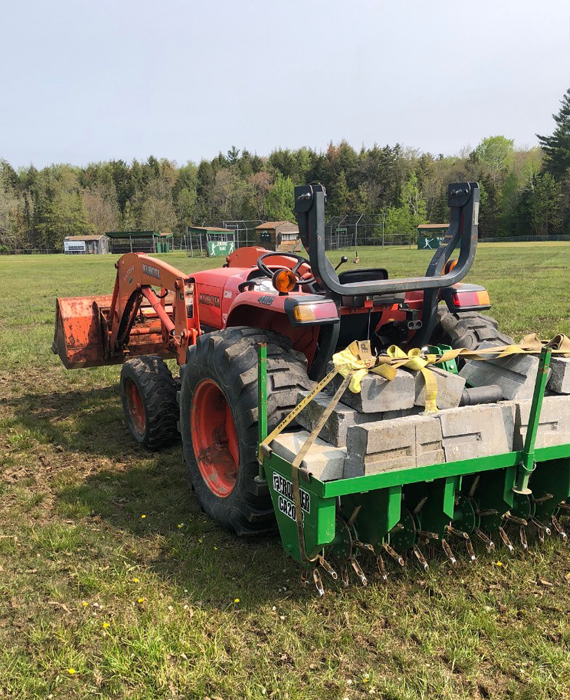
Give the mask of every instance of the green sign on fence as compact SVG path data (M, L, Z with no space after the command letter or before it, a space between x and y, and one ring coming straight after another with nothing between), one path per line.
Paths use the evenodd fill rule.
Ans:
M209 240L207 243L208 257L227 256L235 250L235 241L218 241Z

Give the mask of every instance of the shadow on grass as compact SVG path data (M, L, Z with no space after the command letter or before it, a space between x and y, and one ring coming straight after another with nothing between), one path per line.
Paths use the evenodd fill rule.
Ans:
M118 386L100 387L102 388L64 390L46 393L33 391L16 397L10 397L4 400L4 404L12 411L17 425L31 431L39 442L54 444L67 450L112 458L116 458L126 451L130 454L136 451L141 455L145 452L134 444L124 421Z
M116 538L112 549L100 554L113 559L119 551L134 563L150 566L162 577L174 583L191 598L211 607L219 607L238 597L243 601L275 600L283 586L291 587L290 595L307 595L299 585L300 569L283 551L277 533L245 539L226 532L202 512L193 493L179 444L153 454L136 445L124 423L118 387L106 387L52 393L32 392L5 400L17 421L16 428L28 429L39 442L55 444L67 452L66 462L75 467L80 479L88 463L92 472L78 483L77 478L66 479L66 484L51 483L57 496L56 510L61 517L81 523L101 519L125 534ZM112 467L105 463L96 466L100 458L112 461Z
M181 594L210 607L222 607L238 597L242 602L260 603L279 598L279 589L286 585L295 597L306 595L299 584L300 569L283 552L277 533L244 539L225 531L202 512L193 493L179 447L172 447L142 464L128 465L122 472L104 471L88 477L79 485L62 489L59 493L59 510L64 516L81 517L96 516L129 535L122 541L134 562L149 566L163 578L179 587Z

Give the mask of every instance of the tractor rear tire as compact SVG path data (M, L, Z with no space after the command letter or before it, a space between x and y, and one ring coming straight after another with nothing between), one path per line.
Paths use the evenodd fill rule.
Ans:
M435 344L444 344L456 348L465 348L473 351L485 343L491 343L495 345L508 345L514 343L513 339L499 331L497 322L491 317L475 312L452 313L445 307L439 306L437 321L430 343Z
M292 349L288 339L275 333L247 327L234 327L200 336L196 345L188 349L186 364L183 368L180 401L180 426L185 460L189 468L192 484L202 509L223 527L240 535L253 535L274 529L275 519L267 483L257 479L259 468L257 459L258 439L258 367L257 344L267 342L268 429L272 430L296 405L298 391L311 388L312 384L307 375L307 362L304 355Z
M178 385L165 362L161 358L153 356L144 356L128 360L122 366L120 378L120 386L123 409L127 425L136 442L147 449L154 451L173 443L179 438L177 427L178 414L177 395Z

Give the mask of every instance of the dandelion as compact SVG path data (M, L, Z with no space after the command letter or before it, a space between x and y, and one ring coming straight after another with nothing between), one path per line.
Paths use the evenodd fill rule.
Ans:
M83 607L87 607L88 605L89 604L85 601L83 601L82 604Z
M177 527L179 528L177 529L182 529L184 524L185 523L179 523Z
M108 622L103 622L102 626L105 630L106 629L110 626L110 623Z
M497 561L496 564L496 566L501 567L503 566L503 563L501 561Z
M146 514L141 514L141 519L145 519L147 517Z
M73 668L68 668L68 672L70 675L74 675L76 672L77 671Z
M144 602L144 598L140 597L142 598L139 598L137 602L140 604L142 604Z
M139 579L135 577L135 578L132 579L132 582L137 583L139 583Z
M234 601L235 605L236 604L240 603L240 599L239 598L235 598Z

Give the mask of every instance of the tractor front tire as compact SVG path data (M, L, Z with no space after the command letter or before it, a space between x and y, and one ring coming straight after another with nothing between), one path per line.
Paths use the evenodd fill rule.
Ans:
M184 455L196 495L203 510L223 527L240 535L253 535L273 529L275 520L267 483L257 479L259 468L257 457L258 441L258 364L257 345L267 343L268 429L272 430L296 405L298 391L313 386L307 375L306 357L293 349L288 339L275 333L247 327L235 327L203 335L188 351L186 364L183 368L180 401L180 426Z
M511 338L498 330L498 323L491 317L475 312L452 313L446 307L440 306L438 310L437 321L430 343L435 344L444 344L455 348L465 348L474 351L484 343L490 343L494 345L508 345L514 342Z
M122 366L120 378L120 390L125 420L130 431L136 442L147 449L155 451L176 441L179 437L177 426L178 415L177 394L178 386L165 362L161 358L153 356L144 356L128 360Z

